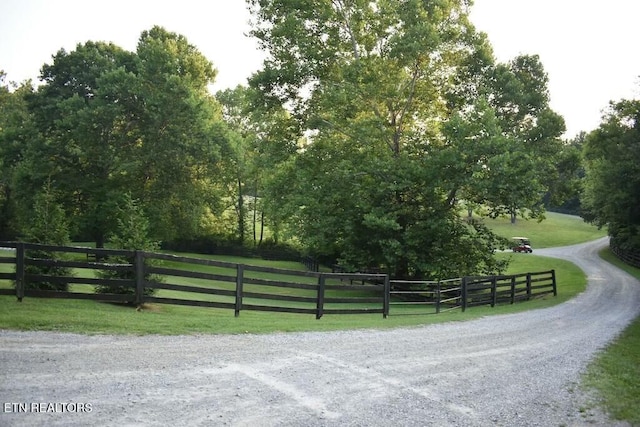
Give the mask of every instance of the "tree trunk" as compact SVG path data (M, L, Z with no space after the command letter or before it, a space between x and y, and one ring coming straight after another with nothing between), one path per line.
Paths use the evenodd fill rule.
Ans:
M261 220L260 231L260 235L259 244L262 244L263 240L264 232L264 211L261 211Z
M253 203L253 240L254 246L256 245L257 235L256 225L257 217L257 199L258 185L258 181L256 178L254 186Z
M242 190L242 183L239 177L237 181L238 189L238 239L241 244L244 243L245 235L245 227L244 202Z
M256 224L257 218L257 208L256 199L254 195L253 217L253 240L254 246L255 246L257 239L257 228Z

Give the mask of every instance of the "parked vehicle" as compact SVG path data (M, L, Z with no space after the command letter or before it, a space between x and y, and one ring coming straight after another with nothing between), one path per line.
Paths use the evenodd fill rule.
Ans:
M512 248L513 252L519 252L532 253L533 251L531 244L529 239L525 237L513 237L514 245Z

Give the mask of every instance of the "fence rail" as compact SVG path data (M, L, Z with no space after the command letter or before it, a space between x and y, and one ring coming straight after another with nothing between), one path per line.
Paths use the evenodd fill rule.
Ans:
M234 310L236 317L243 310L251 310L314 314L318 319L327 314L344 314L379 313L385 317L389 314L388 295L388 276L381 274L353 274L290 270L147 252L44 245L16 242L0 242L0 246L15 249L15 256L0 258L0 263L15 264L15 273L1 273L0 279L13 280L16 289L0 289L0 295L15 295L20 302L24 297L87 299L137 304L156 303L220 308ZM28 273L30 266L43 268L64 267L83 270L85 274L60 276ZM38 282L73 285L72 291L52 291L33 289L31 285ZM130 294L106 293L94 293L95 285L132 289ZM32 251L59 253L60 259L49 259L32 257ZM107 271L122 273L127 278L101 278L100 274ZM378 280L383 286L352 283ZM163 289L162 295L153 295L152 291Z
M617 244L615 239L612 238L610 241L610 248L614 255L624 262L630 265L635 267L640 268L640 252L626 250L622 248Z
M437 281L390 280L387 274L301 271L240 264L206 259L148 252L45 245L17 242L0 242L0 247L15 248L15 254L0 257L0 264L14 264L15 273L0 273L0 280L9 280L15 283L15 289L0 289L0 295L15 295L20 302L25 297L78 299L130 303L134 304L155 303L217 308L233 310L236 317L243 310L312 314L318 319L327 314L380 313L385 318L390 314L390 307L405 306L396 313L430 314L482 305L510 304L544 295L557 295L555 271L503 276L466 277ZM34 274L29 267L64 267L80 273L70 275ZM34 289L34 284L39 282L71 285L71 290L59 291ZM131 293L94 293L95 286L129 288ZM55 259L37 258L34 253L60 253ZM117 273L121 278L102 277L105 272ZM156 296L154 290L163 290Z
M484 305L489 305L493 307L498 304L513 303L547 295L557 295L557 284L554 270L550 271L512 275L488 276L468 276L460 278L437 281L412 281L390 280L390 291L391 305L408 305L425 307L432 307L434 313L456 309L464 311L469 307Z

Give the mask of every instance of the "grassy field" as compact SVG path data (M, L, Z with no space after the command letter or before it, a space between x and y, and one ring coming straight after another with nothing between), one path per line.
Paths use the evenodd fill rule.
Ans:
M615 420L624 420L635 426L640 426L640 318L637 318L629 327L592 362L583 378L583 383L586 387L596 391L599 403ZM623 263L614 256L608 248L601 252L602 257L609 262L620 267L640 280L640 269L629 266Z
M503 237L508 238L519 236L527 237L531 240L532 248L538 248L553 247L570 245L589 241L606 236L606 230L599 230L595 227L586 223L577 217L553 212L546 212L546 219L541 222L534 220L526 220L518 218L515 224L511 224L509 218L485 219L485 224L497 234Z

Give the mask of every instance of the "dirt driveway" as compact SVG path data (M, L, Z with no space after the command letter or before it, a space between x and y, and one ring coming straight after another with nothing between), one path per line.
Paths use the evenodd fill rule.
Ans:
M578 385L580 374L596 352L614 338L640 311L640 282L597 258L597 250L607 243L603 240L571 247L536 250L536 254L565 258L579 265L589 275L589 289L573 300L552 308L510 315L493 316L472 321L403 329L262 335L210 336L89 336L40 332L0 331L0 426L144 425L321 426L490 426L551 426L614 425L590 405Z

